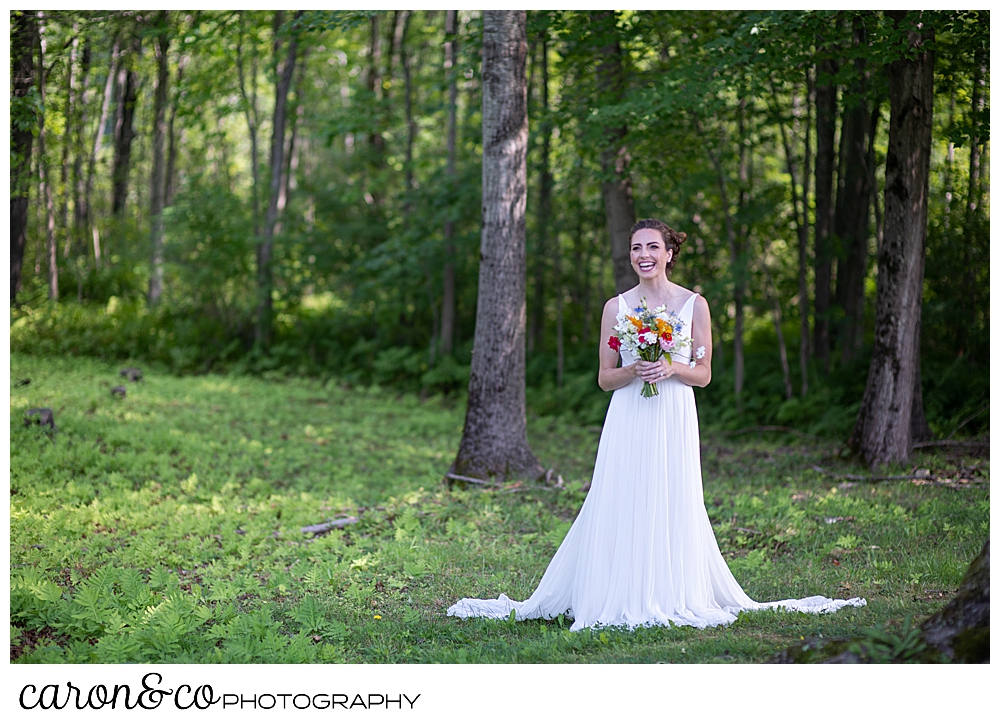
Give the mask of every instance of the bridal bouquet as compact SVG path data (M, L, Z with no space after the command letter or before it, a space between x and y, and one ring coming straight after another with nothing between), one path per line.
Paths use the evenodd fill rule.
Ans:
M650 310L644 296L640 305L629 313L619 311L617 318L617 324L613 329L617 334L610 337L608 345L617 352L623 346L636 357L645 361L653 362L665 357L669 363L673 362L671 352L679 346L690 342L690 338L682 336L684 324L675 312L667 312L665 304ZM656 384L644 382L641 394L648 398L659 394Z

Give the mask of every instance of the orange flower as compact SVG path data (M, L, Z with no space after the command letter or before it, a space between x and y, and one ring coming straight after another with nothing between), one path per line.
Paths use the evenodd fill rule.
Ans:
M667 335L672 333L672 326L664 320L657 318L655 321L655 325L659 334L662 335Z
M637 318L632 316L626 315L626 317L630 323L631 323L638 329L643 327L641 320Z

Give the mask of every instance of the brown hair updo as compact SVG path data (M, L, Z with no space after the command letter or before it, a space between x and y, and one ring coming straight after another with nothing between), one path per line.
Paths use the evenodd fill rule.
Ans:
M629 238L630 243L635 233L640 230L645 229L652 229L658 231L663 239L667 249L672 250L671 260L666 265L666 271L671 271L677 259L680 247L686 239L686 233L674 230L658 219L649 218L637 221L630 229Z

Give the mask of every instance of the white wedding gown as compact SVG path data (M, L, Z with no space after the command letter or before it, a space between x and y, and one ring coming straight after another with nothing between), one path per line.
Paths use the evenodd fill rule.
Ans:
M735 580L719 550L703 501L698 422L693 389L674 377L658 383L659 396L641 397L642 381L638 378L613 393L601 437L590 490L576 519L550 563L534 593L522 603L501 594L498 599L462 599L448 609L448 616L507 619L513 609L516 619L553 618L562 613L574 619L571 630L597 626L687 625L701 628L734 622L738 611L775 608L814 613L831 612L845 606L865 606L865 599L834 600L820 596L763 603L751 600ZM685 334L690 334L695 294L686 301L680 313ZM689 363L691 353L690 344L673 353L674 362ZM623 366L636 360L622 347ZM619 294L620 310L627 305Z

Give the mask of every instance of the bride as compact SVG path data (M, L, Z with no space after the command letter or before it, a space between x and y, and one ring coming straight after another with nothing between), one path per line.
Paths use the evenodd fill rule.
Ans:
M704 298L670 281L667 275L686 236L654 218L637 221L630 233L631 264L639 278L638 286L608 301L603 309L599 380L602 390L614 391L601 436L590 491L578 515L533 594L524 602L513 601L502 593L498 599L462 599L447 610L450 616L502 618L552 618L564 613L574 619L572 630L595 626L689 625L701 628L733 622L740 610L776 608L815 613L834 611L844 606L864 606L864 599L834 600L819 596L762 603L751 600L735 580L719 550L703 501L698 425L693 386L705 387L711 380L712 341L709 308ZM620 316L638 307L644 298L650 310L662 305L678 314L684 325L681 335L689 339L672 350L672 362L636 360L624 346L618 352L607 343ZM647 398L640 394L644 382L656 384L660 394Z

